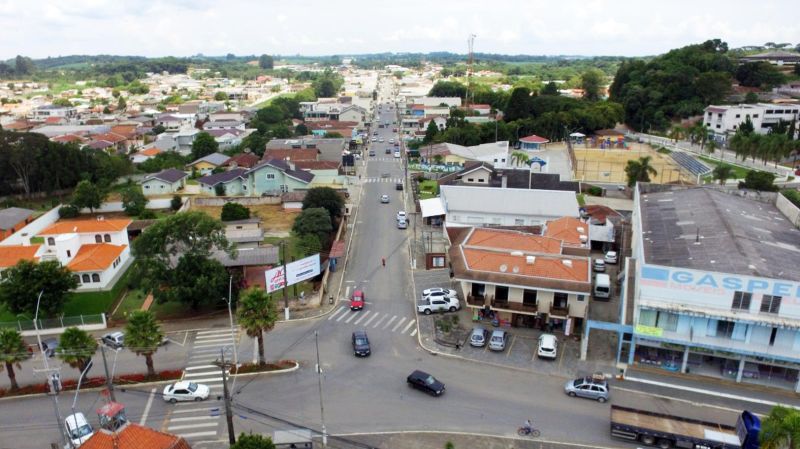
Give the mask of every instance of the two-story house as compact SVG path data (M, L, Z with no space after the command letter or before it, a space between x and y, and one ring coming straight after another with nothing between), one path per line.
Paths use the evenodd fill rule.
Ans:
M800 231L774 205L703 187L685 189L638 185L634 196L632 258L627 262L635 266L635 279L627 278L625 289L633 293L633 332L628 363L654 366L670 371L703 375L743 382L772 385L800 392L800 269Z
M459 282L468 306L477 314L491 312L502 326L507 325L523 327L547 328L568 334L580 332L587 313L587 306L591 292L591 266L588 252L565 248L561 240L513 230L468 227L447 230L452 242L449 253L454 279Z
M172 194L182 190L185 186L185 180L189 175L181 170L170 168L154 174L146 176L141 182L143 194L147 196L154 195Z
M222 185L221 190L225 196L278 196L283 193L308 189L315 176L312 172L297 169L293 162L272 159L265 161L261 161L250 169L234 168L224 172L209 175L198 179L203 194L213 195L217 194L218 185Z

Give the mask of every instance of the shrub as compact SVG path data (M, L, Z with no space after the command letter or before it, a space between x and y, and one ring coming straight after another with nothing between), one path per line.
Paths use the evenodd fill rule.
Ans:
M587 189L587 193L592 196L602 196L602 188L595 186L593 186Z
M60 208L58 212L60 218L76 218L79 214L79 210L76 206L72 205L65 205Z
M797 207L800 207L800 194L797 190L789 189L785 189L781 191L781 194Z
M222 209L221 216L221 222L230 221L241 220L250 218L251 214L250 210L246 207L237 203L231 202L225 204Z
M181 197L178 195L174 195L170 203L170 207L173 211L177 211L182 207L183 203Z

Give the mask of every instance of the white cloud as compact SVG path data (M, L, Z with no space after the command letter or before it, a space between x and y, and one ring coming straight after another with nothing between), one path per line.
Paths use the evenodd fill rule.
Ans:
M652 1L612 0L497 0L489 3L482 0L407 0L398 4L371 0L296 0L290 4L275 1L259 2L244 0L61 0L0 0L0 60L22 54L34 57L97 53L155 56L203 54L353 54L375 52L414 52L447 51L466 53L468 34L476 33L475 51L494 53L613 55L648 55L717 37L728 42L731 47L759 44L769 41L799 43L800 24L790 12L797 8L793 1L779 0L757 5L741 0L698 2L694 0Z

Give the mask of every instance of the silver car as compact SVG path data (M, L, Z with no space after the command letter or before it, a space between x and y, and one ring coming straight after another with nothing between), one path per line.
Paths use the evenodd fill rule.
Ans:
M609 387L607 381L604 379L598 379L594 377L584 377L568 381L565 385L565 393L572 397L582 397L596 400L602 403L607 401L609 397Z
M509 337L508 333L502 330L494 330L491 335L489 342L489 349L493 351L502 351L505 349L507 341Z
M474 328L470 336L469 342L471 346L476 347L481 347L485 346L488 335L488 331L484 328L479 326Z

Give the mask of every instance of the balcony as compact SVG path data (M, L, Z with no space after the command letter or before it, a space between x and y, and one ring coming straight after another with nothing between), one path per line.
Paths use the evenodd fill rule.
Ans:
M508 310L520 313L537 314L538 310L537 305L530 305L518 302L510 302L506 300L492 300L491 303L492 308L498 310L496 309Z
M555 304L551 304L549 311L549 316L559 317L563 317L565 318L569 316L569 304L567 304L563 307L556 306Z
M486 297L484 296L478 296L468 295L466 301L468 305L468 306L483 307L486 305Z

